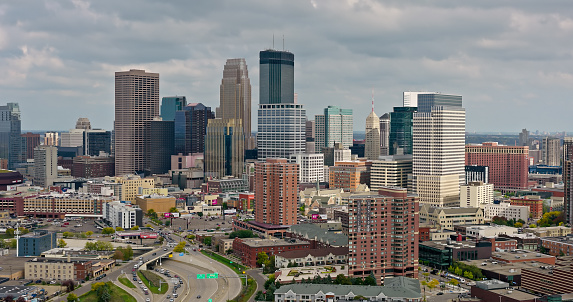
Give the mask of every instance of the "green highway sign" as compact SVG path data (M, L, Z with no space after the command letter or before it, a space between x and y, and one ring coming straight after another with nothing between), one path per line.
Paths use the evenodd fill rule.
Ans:
M212 299L208 299L208 302L212 302Z
M205 279L205 274L197 274L197 279Z
M217 279L218 277L218 273L214 273L212 274L206 274L206 278L209 279Z

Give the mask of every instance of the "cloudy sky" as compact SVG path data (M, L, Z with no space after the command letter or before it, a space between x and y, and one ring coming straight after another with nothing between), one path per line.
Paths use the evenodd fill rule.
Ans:
M402 91L435 91L462 95L467 114L467 131L517 131L525 127L531 130L560 131L573 130L571 124L573 76L573 7L570 0L556 1L523 0L519 1L459 1L289 0L279 1L257 0L162 1L150 0L60 0L20 0L0 2L0 103L19 102L22 112L22 128L63 130L73 128L78 117L89 117L93 127L111 129L114 115L114 72L136 68L160 73L160 96L185 95L191 102L201 102L214 108L218 105L220 82L225 59L239 57L246 58L252 85L253 115L258 104L258 51L271 47L275 35L275 48L282 49L282 35L287 49L295 54L295 86L299 103L305 104L310 120L329 104L354 109L355 130L363 130L374 90L375 110L379 116L401 105Z

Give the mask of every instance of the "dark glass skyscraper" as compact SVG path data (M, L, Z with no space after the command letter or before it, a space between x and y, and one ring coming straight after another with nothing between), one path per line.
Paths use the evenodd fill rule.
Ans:
M437 106L460 107L462 107L462 95L450 95L435 93L430 94L418 94L418 112L430 112L432 107Z
M174 121L164 121L159 118L150 121L147 124L149 136L148 140L149 144L147 149L146 156L147 168L151 174L160 174L167 173L171 165L171 155L175 155L174 148Z
M394 155L402 153L405 154L412 154L413 136L413 115L417 108L415 107L394 107L394 111L390 113L390 122L389 145L389 154Z
M111 131L108 131L100 129L90 129L83 132L83 155L98 156L100 153L100 151L111 155Z
M216 118L215 117L210 107L206 107L201 103L191 103L183 108L183 110L175 112L175 154L180 153L184 154L195 153L204 153L204 139L209 118L210 119Z
M295 103L294 98L294 54L286 51L270 50L260 51L260 87L259 104L264 104Z
M8 159L8 168L13 169L16 164L21 162L23 152L21 134L21 123L19 105L18 103L8 103L4 106L0 106L0 159Z
M175 112L182 110L187 104L185 96L173 96L169 97L163 97L161 105L161 116L164 121L175 121Z

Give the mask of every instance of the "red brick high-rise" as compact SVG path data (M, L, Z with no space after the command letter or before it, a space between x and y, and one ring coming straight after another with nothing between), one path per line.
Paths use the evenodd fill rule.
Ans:
M288 163L287 159L279 158L268 158L263 162L256 162L255 167L255 219L257 222L275 225L292 225L297 223L297 202L299 167L297 163Z
M372 273L376 278L378 284L383 283L385 278L399 276L418 278L419 204L418 198L407 194L407 190L402 188L385 188L380 190L378 194L367 195L355 194L348 197L349 213L349 226L348 230L349 244L348 262L349 266L349 277L366 278Z
M465 150L465 165L489 166L489 182L493 184L496 189L525 189L528 187L529 149L527 146L502 146L495 142L486 142L480 145L466 145Z
M28 132L20 135L24 138L25 138L26 144L26 154L25 152L26 159L33 159L34 157L34 148L40 145L40 134L30 133L32 132Z

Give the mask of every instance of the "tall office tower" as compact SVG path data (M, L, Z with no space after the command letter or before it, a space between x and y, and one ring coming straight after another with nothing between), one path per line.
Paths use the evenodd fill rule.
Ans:
M462 96L437 94L418 94L418 112L414 113L413 126L413 168L412 191L418 195L421 203L439 207L459 205L459 186L465 182L464 148L465 144L465 110L462 106Z
M560 139L552 137L543 137L542 148L543 164L549 166L561 166L560 143Z
M564 210L566 217L565 223L569 223L570 224L573 220L573 137L564 137L563 142L563 154L562 158L563 164L563 173L562 177L564 185Z
M404 98L403 107L417 107L419 112L429 112L433 106L441 106L458 107L462 107L462 101L461 96L455 95L451 95L443 94L436 92L404 92Z
M98 156L101 151L111 155L111 147L112 145L111 140L112 132L101 129L90 129L83 132L83 155Z
M255 217L256 222L277 225L293 225L297 223L297 211L299 168L298 164L294 163L288 163L286 159L282 158L267 158L266 161L262 161L255 163Z
M23 161L27 159L33 159L34 153L34 148L39 145L40 145L40 134L37 134L29 132L21 135L25 142L26 143L22 143L25 145L25 149Z
M211 107L207 107L201 103L192 103L185 106L183 110L175 112L175 154L181 153L185 155L192 153L204 153L204 142L208 120L216 117L211 110Z
M379 160L373 161L370 174L370 178L371 190L375 191L385 187L396 187L407 188L408 182L408 175L412 175L412 155L394 155L392 156L381 156Z
M352 146L353 140L353 120L352 109L343 109L337 106L329 106L324 109L324 114L315 116L315 147L318 151L325 147L333 147L335 143L341 143L344 147L348 147Z
M87 130L91 129L91 124L88 118L78 118L75 129L82 129Z
M315 141L316 136L315 127L315 121L313 120L307 120L305 124L305 135L306 141L310 141L309 138L312 141Z
M163 174L169 172L171 165L171 156L175 154L174 137L174 121L163 121L161 117L155 117L153 120L146 122L146 132L148 136L146 148L146 170L153 174Z
M528 129L522 129L521 133L519 133L519 146L529 146L529 131L526 130Z
M85 129L70 129L70 131L68 132L62 132L61 135L61 141L60 146L63 147L74 147L83 146L83 140Z
M252 149L255 147L251 131L251 86L246 62L244 58L228 59L224 67L223 76L220 87L220 105L216 111L216 118L241 120L245 141L245 149Z
M390 113L390 122L389 145L389 155L397 155L412 154L413 134L413 114L417 111L417 107L394 107L394 111Z
M366 124L365 151L365 157L370 160L377 160L380 155L380 121L378 117L375 113L373 109L369 115L366 120Z
M418 107L418 95L423 94L433 94L436 92L403 92L403 107Z
M114 129L115 133L114 142L114 150L116 166L116 175L132 174L145 170L146 130L145 124L150 121L155 117L159 115L159 73L149 73L142 70L131 69L130 71L115 72L115 116Z
M182 110L187 105L186 96L171 96L169 97L163 97L161 104L161 117L163 121L175 121L175 113Z
M488 166L488 179L489 183L493 184L496 189L514 189L523 190L528 188L528 174L529 164L528 159L529 147L525 146L504 146L500 145L496 142L485 142L480 145L469 145L465 146L465 161L467 166Z
M315 154L303 153L298 154L292 154L289 159L289 162L299 164L299 183L309 183L324 182L324 154L319 153Z
M43 187L47 187L52 186L58 175L57 168L57 146L50 146L43 145L37 146L34 150L34 185Z
M59 133L57 132L46 132L44 135L44 145L53 146L59 146L60 139L59 137Z
M397 188L383 188L375 195L354 194L346 197L349 209L348 230L348 274L354 277L365 278L372 274L376 277L377 284L384 284L384 279L399 276L418 278L419 208L419 203L417 197L407 194L407 189Z
M389 155L389 144L390 122L390 117L388 113L386 113L380 117L380 154L384 156Z
M7 159L9 169L14 169L15 165L23 161L23 152L21 134L21 121L19 105L18 103L8 103L4 106L0 106L0 159Z
M221 178L225 176L233 176L238 178L242 177L244 161L244 133L241 119L226 119L217 118L209 120L206 131L204 160L205 166L205 177Z
M302 105L295 102L294 91L294 55L286 51L266 50L260 52L260 85L258 119L257 147L259 159L274 158L287 158L292 154L305 152L306 112Z

